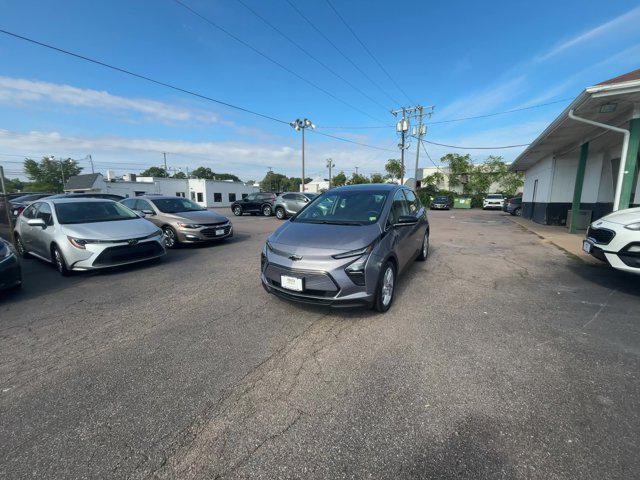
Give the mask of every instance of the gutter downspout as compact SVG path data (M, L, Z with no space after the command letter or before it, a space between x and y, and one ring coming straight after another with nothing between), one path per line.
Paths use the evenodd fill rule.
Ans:
M624 137L621 154L619 169L614 199L613 211L617 211L619 208L621 194L623 181L625 175L627 155L630 137L630 130L625 129L583 118L579 117L574 114L574 109L571 109L568 114L568 118L587 124L621 133L625 136Z

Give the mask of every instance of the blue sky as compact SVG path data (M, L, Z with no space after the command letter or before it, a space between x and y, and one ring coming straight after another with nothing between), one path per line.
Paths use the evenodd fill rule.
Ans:
M182 0L190 7L295 73L288 72L215 28L172 0L140 1L0 1L0 28L281 119L311 118L319 131L390 150L398 143L394 128L361 129L348 127L392 125L394 120L387 110L404 105L414 102L436 106L433 122L573 98L585 87L640 67L640 8L637 1L586 2L582 1L402 2L331 0L334 6L403 91L399 90L340 21L325 0L295 3L296 7L370 78L364 76L323 38L284 0L241 0L343 78L339 78L299 50L251 13L239 0ZM177 170L203 165L248 179L261 179L268 167L289 175L299 175L300 139L292 128L161 87L0 34L0 159L12 178L20 173L20 155L52 155L82 159L91 153L98 170L136 171L162 162L162 151L168 152L168 164ZM430 126L427 140L455 145L496 146L530 142L570 101L502 116ZM339 171L381 172L387 158L398 157L397 151L377 150L309 133L307 137L307 175L325 175L325 158L332 157ZM509 161L522 149L469 151L477 162L491 154L501 154ZM429 146L434 161L451 149ZM407 153L413 165L415 143ZM431 165L423 154L422 165Z

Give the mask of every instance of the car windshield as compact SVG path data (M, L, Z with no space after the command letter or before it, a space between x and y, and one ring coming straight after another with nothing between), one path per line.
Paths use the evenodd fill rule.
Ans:
M175 213L197 211L207 210L189 199L175 197L177 198L170 198L154 199L150 201L163 213Z
M501 199L503 198L502 195L498 194L490 194L492 195L487 195L486 199Z
M93 201L91 202L77 202L61 203L55 204L56 215L60 224L76 224L128 220L141 218L126 207L118 203L111 201Z
M292 221L304 223L336 224L345 225L363 225L375 223L380 217L387 195L387 191L373 190L345 190L328 192L316 198L304 209Z
M448 198L444 196L437 196L434 201L437 202L447 202L448 200Z

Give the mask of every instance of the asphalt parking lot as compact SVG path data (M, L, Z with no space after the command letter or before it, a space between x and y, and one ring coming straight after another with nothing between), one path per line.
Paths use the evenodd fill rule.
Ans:
M24 261L24 291L0 297L0 478L299 478L630 479L640 471L640 283L636 277L579 261L513 224L502 212L458 211L430 212L433 239L429 261L415 264L402 276L393 308L384 315L365 310L331 310L288 303L266 294L259 282L259 252L267 235L280 223L274 218L252 217L233 218L236 234L230 242L172 250L160 263L62 278L53 269L35 260Z

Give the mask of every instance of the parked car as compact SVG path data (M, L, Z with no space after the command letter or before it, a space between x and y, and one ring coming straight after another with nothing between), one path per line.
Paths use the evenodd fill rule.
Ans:
M507 212L514 216L522 216L522 197L520 196L507 199L503 206L503 211Z
M10 201L11 214L14 219L29 205L35 201L55 194L52 193L39 193L33 194L23 195L15 198Z
M126 197L114 194L110 194L95 192L84 192L82 193L64 193L53 195L47 198L53 199L66 198L91 198L106 199L116 201L120 201Z
M439 209L448 210L453 207L452 206L453 204L451 200L448 196L436 196L431 203L430 209Z
M616 269L633 273L640 274L640 208L631 208L614 212L592 223L588 229L583 245L583 250L594 257L606 262Z
M143 215L147 219L163 230L166 238L166 247L173 248L182 243L193 243L230 238L233 234L233 227L228 218L215 212L209 210L186 198L172 196L152 195L147 195L121 200L122 204Z
M22 284L22 280L21 267L17 252L11 243L1 238L0 239L0 290L4 290L12 288L19 288Z
M303 210L288 222L284 223L268 238L261 255L261 278L264 288L269 292L285 299L322 305L341 306L369 305L384 313L390 308L394 298L397 276L415 259L426 260L429 248L429 225L425 209L412 191L404 186L386 184L382 185L354 185L335 188L317 197Z
M53 264L62 275L68 275L73 271L100 269L158 258L166 254L163 231L125 206L111 200L86 198L64 198L52 199L48 198L35 202L27 207L18 218L15 229L16 249L23 258L33 256Z
M277 193L263 192L258 193L251 193L244 198L236 201L231 204L231 209L235 216L242 216L244 213L257 214L261 214L265 216L271 216L274 211L274 204L277 197Z
M274 208L275 214L278 219L283 220L288 217L296 214L312 200L318 195L316 194L307 192L303 193L297 192L288 192L278 195L274 203Z
M488 194L483 200L483 209L502 209L505 199L502 194Z

